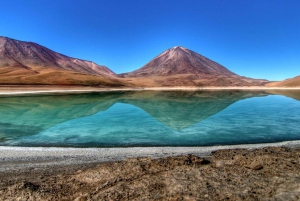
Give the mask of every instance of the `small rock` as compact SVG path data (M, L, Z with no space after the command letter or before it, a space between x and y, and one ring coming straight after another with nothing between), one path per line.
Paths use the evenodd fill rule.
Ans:
M256 164L255 162L251 164L250 167L252 170L259 170L263 169L263 166L261 164L257 163Z
M222 167L226 164L223 163L225 162L221 160L217 160L216 162L215 160L215 167L220 168L218 167Z
M30 182L25 181L24 183L23 181L23 186L21 187L29 189L33 191L37 191L38 190L40 186L32 183Z

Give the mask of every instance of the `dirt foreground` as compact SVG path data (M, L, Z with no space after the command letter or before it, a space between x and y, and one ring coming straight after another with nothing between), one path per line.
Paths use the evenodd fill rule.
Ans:
M300 149L283 147L264 147L266 148L248 150L242 149L220 150L213 152L211 156L201 158L193 155L176 156L152 159L151 157L131 158L122 161L108 162L97 164L54 166L50 168L25 170L19 170L13 173L0 172L0 200L300 200Z

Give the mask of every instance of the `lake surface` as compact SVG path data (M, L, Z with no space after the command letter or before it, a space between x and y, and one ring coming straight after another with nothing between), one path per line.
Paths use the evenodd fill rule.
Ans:
M0 97L0 146L46 146L69 147L120 147L143 146L199 146L262 143L276 142L292 140L300 140L300 91L195 91L191 92L161 91L145 91L141 92L110 92L68 95L19 96L11 97L4 96Z

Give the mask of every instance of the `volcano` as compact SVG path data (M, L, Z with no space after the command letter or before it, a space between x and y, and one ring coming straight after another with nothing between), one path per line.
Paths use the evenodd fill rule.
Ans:
M132 72L121 74L120 76L127 78L131 78L131 82L138 82L139 84L146 83L150 83L150 85L165 86L256 86L261 86L268 82L267 80L253 79L241 76L236 74L220 64L184 47L176 46L175 47L168 49L153 59L148 63L142 67Z
M176 46L172 48L165 51L156 57L144 66L139 69L127 74L129 76L135 77L142 76L154 76L152 75L161 76L169 76L179 74L203 74L214 75L235 76L235 74L223 66L195 52L180 46Z

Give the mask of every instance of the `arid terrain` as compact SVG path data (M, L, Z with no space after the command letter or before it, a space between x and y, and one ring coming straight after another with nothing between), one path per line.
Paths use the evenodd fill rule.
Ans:
M253 86L262 87L300 87L300 81L299 76L292 79L288 79L280 82L273 82L263 79L254 79L238 75L218 63L207 58L193 51L180 46L176 46L165 51L160 54L140 68L134 71L120 74L116 74L106 66L96 64L94 62L70 57L56 52L38 44L33 42L26 42L0 36L0 85L53 85L111 87L117 88L128 87L214 87L249 87Z
M116 87L121 87L125 85L121 80L116 78L115 73L106 67L98 65L93 62L87 61L66 56L53 51L47 48L32 42L25 42L12 39L5 37L0 37L0 84L5 85L9 84L20 85L72 85L93 86Z
M156 57L144 66L132 72L120 74L116 74L107 67L90 61L69 57L51 50L36 43L20 41L6 37L0 37L0 84L5 85L13 84L14 85L68 85L87 86L110 87L177 87L183 86L194 87L217 86L263 86L270 81L262 79L253 79L238 75L232 72L225 67L197 53L180 46L173 47L165 51Z
M299 87L300 85L300 76L299 76L292 78L284 80L285 81L276 82L272 82L267 84L266 86L273 87Z
M154 159L149 157L137 158L131 158L121 161L84 165L77 165L39 169L35 168L0 173L1 180L0 187L1 200L300 200L300 150L281 147L266 147L268 148L247 150L243 149L221 150L215 152L210 156L203 158L191 155L178 156Z

